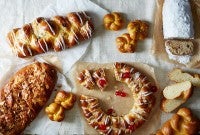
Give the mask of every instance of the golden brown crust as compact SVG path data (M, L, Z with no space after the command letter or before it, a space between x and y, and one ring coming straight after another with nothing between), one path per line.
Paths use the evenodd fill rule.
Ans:
M126 33L125 33L120 36L116 38L116 44L119 51L123 53L131 53L135 52L136 47L137 45L137 41L136 39L132 39L130 36L130 34Z
M73 93L64 91L62 90L60 90L56 95L55 99L54 100L55 103L59 104L63 107L68 110L72 108L76 100L76 97Z
M23 57L21 58L32 56L37 54L44 53L52 49L54 49L54 51L59 51L63 50L67 48L70 48L82 41L88 39L92 36L94 29L91 19L85 12L72 12L66 15L66 17L62 16L56 16L50 19L45 18L41 17L35 19L32 23L28 24L26 24L21 28L14 29L7 34L7 37L11 48L12 48L13 52L17 54L18 57Z
M124 63L115 63L114 66L114 70L115 78L116 80L121 82L126 83L131 90L133 94L134 102L134 104L131 110L127 114L120 116L115 116L106 114L101 108L101 107L97 98L89 96L83 95L81 95L80 100L82 110L86 120L87 120L88 124L98 131L101 134L115 134L113 135L131 134L144 123L152 109L154 105L155 101L154 91L155 92L156 92L156 88L148 79L148 78L133 67Z
M111 30L115 31L119 30L123 27L124 23L124 22L120 13L118 12L111 12L113 13L107 14L105 15L103 20L104 26L107 30Z
M48 116L50 120L59 122L63 120L64 120L65 115L64 110L64 108L60 105L56 103L51 103L50 105L45 108L45 111Z
M131 22L130 22L127 27L129 33L131 38L133 39L140 40L144 40L148 35L148 31L149 27L148 23L140 20L136 20Z
M27 66L26 66L18 71L1 90L0 93L0 133L7 135L19 134L29 125L31 121L33 121L39 112L45 104L50 96L55 86L57 79L57 73L55 69L50 64L36 62Z
M96 84L100 90L104 90L107 86L108 85L108 81L107 81L105 72L103 68L98 68L100 69L95 70L92 75L92 77L93 77Z
M79 74L77 78L79 83L86 88L90 90L94 89L95 83L93 78L89 70L86 69L84 70Z
M165 122L161 128L157 131L156 135L172 135L176 134L191 135L196 135L198 132L199 124L200 121L194 117L191 111L187 108L180 108L177 113L173 115L171 119Z

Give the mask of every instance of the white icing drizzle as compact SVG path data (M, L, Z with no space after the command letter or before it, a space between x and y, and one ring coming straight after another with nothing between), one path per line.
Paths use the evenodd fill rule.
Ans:
M104 113L103 112L98 116L97 121L98 121L103 117Z
M15 53L18 54L17 51L18 50L24 55L22 56L26 56L26 55L24 51L24 45L22 46L20 46L18 41L16 39L15 34L12 30L11 35L12 35L12 39L14 39L14 50L16 50Z
M88 21L86 23L87 29L89 33L89 37L93 36L92 35L92 29L89 24Z
M136 72L134 75L134 79L140 78L138 77L142 74L140 72Z
M42 46L39 40L38 43L40 47L43 51L44 53L45 51L45 50Z
M107 125L110 119L109 120L110 116L106 116L106 118L104 124Z
M78 37L72 28L71 31L74 35L75 36L74 40L77 41L75 42L79 44Z
M61 36L61 40L62 41L58 40L59 46L63 51L65 48L65 43L63 37L64 36Z
M106 135L109 135L112 130L112 128L110 127L107 132Z
M44 39L43 37L44 44L45 42L46 52L48 51L48 46L45 40Z
M84 102L89 102L90 103L96 100L97 99L93 99L91 98L89 99L82 99L79 101Z
M83 21L79 13L80 12L76 12L76 14L78 17L81 23L81 25L83 25Z
M27 46L27 50L28 49L30 55L32 56L33 55L31 50L29 46Z
M90 19L90 17L84 12L86 11L82 11L82 12L86 18Z
M139 94L142 96L148 96L152 94L153 94L153 92L149 92L147 91L145 92L140 92Z
M84 27L82 27L82 28L86 34L89 39L90 37L90 33L87 31L86 26ZM87 23L85 24L87 25Z
M56 36L55 32L51 26L45 18L44 20L47 24L54 36L55 34Z
M91 107L91 109L93 109L99 106L99 105L98 101L96 104L92 104Z

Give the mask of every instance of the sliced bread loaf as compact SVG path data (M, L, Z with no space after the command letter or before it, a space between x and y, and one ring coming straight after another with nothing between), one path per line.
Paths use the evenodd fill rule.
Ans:
M161 109L165 112L171 112L177 108L185 102L187 100L179 99L167 99L163 98L161 104Z
M170 54L177 55L193 55L194 49L194 45L192 41L186 40L167 40L166 42L165 40L165 45L166 49L167 49L172 53Z
M170 80L172 81L179 82L189 81L191 82L193 86L200 87L200 75L198 74L191 75L191 74L184 72L180 69L173 69L168 75Z
M163 91L163 96L167 99L175 99L179 97L182 99L186 100L187 99L191 96L192 92L192 85L190 81L186 81L184 82L178 83L165 87L165 89Z

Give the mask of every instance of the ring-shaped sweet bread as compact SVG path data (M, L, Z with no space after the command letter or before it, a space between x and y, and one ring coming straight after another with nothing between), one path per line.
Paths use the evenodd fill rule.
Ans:
M114 72L116 80L121 82L126 83L131 90L133 94L134 102L132 109L127 114L120 116L114 116L106 114L102 109L97 98L91 96L81 95L80 98L81 107L86 120L87 120L88 124L92 126L94 128L101 134L112 135L131 134L145 122L154 105L155 101L155 98L154 93L156 92L157 88L148 80L147 76L144 75L138 71L133 67L123 63L115 63L114 66Z

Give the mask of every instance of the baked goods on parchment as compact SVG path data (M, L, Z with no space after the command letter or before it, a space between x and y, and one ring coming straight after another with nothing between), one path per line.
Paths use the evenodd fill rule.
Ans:
M79 74L77 78L79 83L83 86L89 90L90 90L94 89L97 84L97 87L102 91L107 87L108 83L108 82L106 78L105 69L101 68L98 69L94 71L92 70L88 70L86 69L84 70L80 73Z
M82 71L77 78L80 84L90 90L94 88L95 84L95 83L91 74L89 70L86 69Z
M163 60L170 62L174 64L177 64L181 66L185 66L194 68L198 68L199 66L200 55L199 54L200 50L198 46L199 42L199 34L198 30L200 25L199 26L199 21L198 19L200 15L198 11L199 7L200 1L192 0L157 0L157 8L156 12L154 25L153 44L152 50L155 55ZM169 49L169 48L165 46L167 41L171 41L173 49ZM187 47L188 43L189 43L191 47ZM179 52L175 55L174 53L175 51ZM164 32L164 27L166 28L165 31L165 35ZM164 9L166 14L164 15L163 16L164 12ZM186 47L183 47L184 43ZM189 50L190 54L187 54ZM167 4L167 6L166 6L163 4ZM165 10L163 7L165 6ZM172 6L169 5L174 5ZM170 11L173 10L172 12ZM164 21L165 18L165 23Z
M133 106L130 111L126 114L121 116L114 116L106 114L102 109L99 103L99 102L98 98L90 96L85 95L81 95L80 98L81 107L83 112L83 114L89 125L96 129L99 133L104 134L131 134L145 122L149 115L149 114L154 106L155 102L155 98L154 94L157 90L157 87L153 85L151 81L146 76L140 72L135 68L134 67L124 63L115 63L114 66L114 71L115 79L120 82L125 83L129 87L132 92L134 100L134 102Z
M124 22L122 16L119 12L113 12L109 14L106 14L103 19L103 21L105 29L110 30L116 31L121 29L124 25Z
M0 91L0 133L6 135L8 135L21 134L23 131L35 118L45 104L49 98L56 84L57 80L57 73L53 66L50 65L45 63L36 62L34 63L26 66L19 70Z
M92 75L92 76L94 79L96 84L100 90L103 90L107 87L108 83L107 79L106 78L105 69L101 68L100 68L96 70L95 70Z
M173 115L172 118L165 122L161 128L157 131L155 135L197 135L200 123L199 119L195 118L192 113L190 109L186 108L182 108L178 110L178 112Z
M190 4L189 0L165 0L163 6L162 19L163 17L163 31L164 39L168 39L169 40L165 42L165 47L167 54L168 52L169 59L171 59L179 62L180 63L185 64L189 62L190 62L191 56L192 54L193 56L193 49L194 51L193 43L190 41L176 40L179 39L187 39L194 38L193 18L192 16ZM174 49L170 49L168 45L171 40L171 45L173 48ZM190 54L184 53L188 50L191 52ZM188 42L190 42L190 47L188 48ZM175 54L174 52L176 51L177 53Z
M67 14L67 16L55 16L51 18L47 18L39 17L41 18L36 18L32 23L26 24L21 28L16 28L9 32L7 36L10 46L15 54L19 57L23 57L21 58L32 56L38 54L44 53L52 49L55 51L61 51L74 46L80 42L84 40L88 39L92 36L94 28L91 18L84 12L72 12Z

